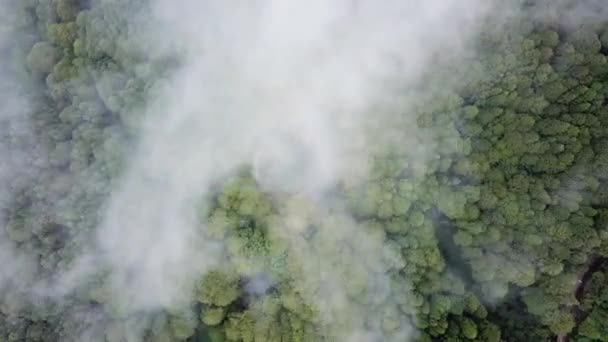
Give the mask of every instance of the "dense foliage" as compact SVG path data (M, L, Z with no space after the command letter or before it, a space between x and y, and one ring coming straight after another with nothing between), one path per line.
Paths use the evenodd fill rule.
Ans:
M382 135L397 136L410 125L416 125L417 137L408 137L433 152L432 159L418 160L394 141L382 141L373 150L369 175L355 182L340 184L321 205L303 195L263 192L246 167L219 186L210 203L198 213L207 238L225 242L223 265L199 277L189 306L177 310L127 314L104 292L104 273L86 283L60 302L31 295L38 287L53 281L53 275L67 269L99 224L107 197L121 173L141 121L143 102L177 61L162 57L146 58L138 38L139 22L125 18L125 13L145 12L145 1L26 0L15 2L14 36L22 37L2 52L20 62L16 73L33 104L26 116L1 124L10 126L0 140L5 149L28 152L5 162L21 169L3 184L14 196L0 204L4 223L0 233L7 246L28 263L27 286L7 282L0 294L0 341L133 341L140 337L147 341L342 341L355 330L365 325L377 341L401 341L415 330L418 341L540 341L568 335L573 342L608 341L608 272L603 261L608 255L608 23L597 22L565 28L550 20L534 22L530 16L513 19L498 33L480 34L477 57L458 67L459 87L451 92L436 90L434 80L442 75L429 75L430 100L421 100L415 111L389 117L390 125L381 126ZM324 279L329 274L347 285L338 300Z

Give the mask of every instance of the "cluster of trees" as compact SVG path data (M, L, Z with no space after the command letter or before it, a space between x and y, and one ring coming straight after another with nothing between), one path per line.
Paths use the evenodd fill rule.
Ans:
M0 341L55 341L59 340L126 341L330 341L355 340L402 341L409 335L420 341L540 341L568 335L575 341L588 342L608 339L608 266L601 263L608 254L608 23L599 21L564 29L559 18L536 20L534 14L510 20L499 33L483 33L479 38L476 57L461 65L455 89L437 91L435 79L443 80L442 69L430 75L423 102L404 113L395 108L379 134L398 138L375 146L367 178L341 185L319 203L301 194L264 193L246 168L226 181L200 213L201 233L223 242L224 264L199 277L188 307L156 312L119 314L103 291L103 281L90 281L59 302L37 295L36 289L53 281L53 275L68 268L98 226L107 197L119 177L141 121L145 99L177 60L160 56L150 59L137 33L146 27L128 13L146 14L146 1L14 0L16 13L15 42L2 51L24 64L17 75L33 105L26 119L31 130L19 130L12 120L0 133L0 144L18 152L12 164L28 166L3 184L13 196L0 204L2 223L0 238L31 261L19 282L0 283ZM401 143L400 132L412 132L411 125L416 125L414 140L425 149L424 157Z
M14 168L7 179L2 178L3 198L0 210L2 222L0 241L10 243L8 254L14 249L19 258L10 260L18 270L13 280L0 283L2 299L0 340L15 341L76 340L101 316L98 303L84 299L82 294L62 303L49 300L45 294L38 294L37 289L50 287L55 275L67 270L97 227L102 216L103 204L116 177L123 168L123 153L130 148L133 132L127 121L136 116L146 88L145 75L136 73L134 67L126 67L127 57L121 49L107 47L107 41L128 43L118 30L126 25L100 21L122 18L117 13L129 6L138 6L134 1L128 4L108 3L91 7L89 2L73 0L34 0L30 1L9 1L2 6L14 16L11 29L12 39L2 46L3 54L10 57L6 63L17 61L10 79L16 86L24 85L18 96L24 98L28 112L20 119L26 123L17 126L17 119L3 116L0 144L11 153L3 156L9 169ZM7 107L7 111L19 109Z

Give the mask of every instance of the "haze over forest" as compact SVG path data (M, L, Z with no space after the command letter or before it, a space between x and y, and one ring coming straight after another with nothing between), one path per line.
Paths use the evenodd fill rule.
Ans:
M0 341L187 342L432 342L608 341L608 3L603 0L249 0L0 0Z

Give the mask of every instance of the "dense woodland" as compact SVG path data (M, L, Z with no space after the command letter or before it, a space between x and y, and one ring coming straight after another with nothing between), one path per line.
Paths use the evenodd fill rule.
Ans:
M543 20L524 15L552 2L527 1L530 10L508 19L501 30L482 32L477 39L475 56L456 68L458 88L438 90L444 69L428 75L428 86L403 96L415 97L415 92L425 93L413 112L390 116L390 125L370 129L391 130L392 137L414 123L419 136L411 137L434 151L435 158L414 163L407 148L382 140L373 150L371 170L362 182L338 184L323 207L296 194L264 192L246 166L219 185L212 199L198 213L207 238L224 242L225 264L200 276L187 307L150 313L126 311L105 290L103 272L60 300L34 295L37 285L52 282L55 275L68 269L100 222L105 202L123 171L136 139L146 98L155 91L155 84L180 63L169 57L150 58L130 48L138 37L138 21L128 17L128 13L145 13L145 1L14 0L15 16L0 27L19 38L4 46L2 72L20 81L18 85L0 84L1 89L28 95L29 108L17 117L3 117L0 141L3 150L28 152L0 162L20 171L3 178L2 190L12 195L0 201L2 249L30 257L31 267L18 270L20 282L0 283L0 341L342 341L346 332L365 326L372 333L367 341L404 341L408 335L417 341L608 341L608 244L608 21L593 20L564 27L562 13ZM347 306L336 315L324 304L322 275L325 271L349 284L343 295ZM298 212L298 222L284 222L282 212ZM361 238L353 237L348 225L360 226ZM305 269L314 264L319 273Z

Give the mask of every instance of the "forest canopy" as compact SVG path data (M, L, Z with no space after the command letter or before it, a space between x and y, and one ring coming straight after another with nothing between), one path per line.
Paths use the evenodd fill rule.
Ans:
M608 341L608 7L596 1L512 0L476 18L477 26L460 45L432 30L411 47L385 47L373 14L337 33L345 41L328 43L308 57L298 44L307 44L315 25L305 20L301 33L291 27L252 44L228 28L249 16L208 0L199 8L213 14L165 28L168 36L158 37L151 16L160 16L150 1L7 0L0 8L0 101L0 308L0 341L241 341L245 342L362 341ZM421 49L428 41L437 40L438 49L416 55L425 61L419 75L403 65L377 77L373 49L390 52ZM358 38L379 45L356 46ZM289 19L270 17L283 26ZM159 7L172 14L174 4ZM250 115L232 115L244 107ZM307 113L328 110L320 118ZM201 88L191 79L203 77ZM201 38L201 47L187 44ZM263 33L266 26L251 26Z

